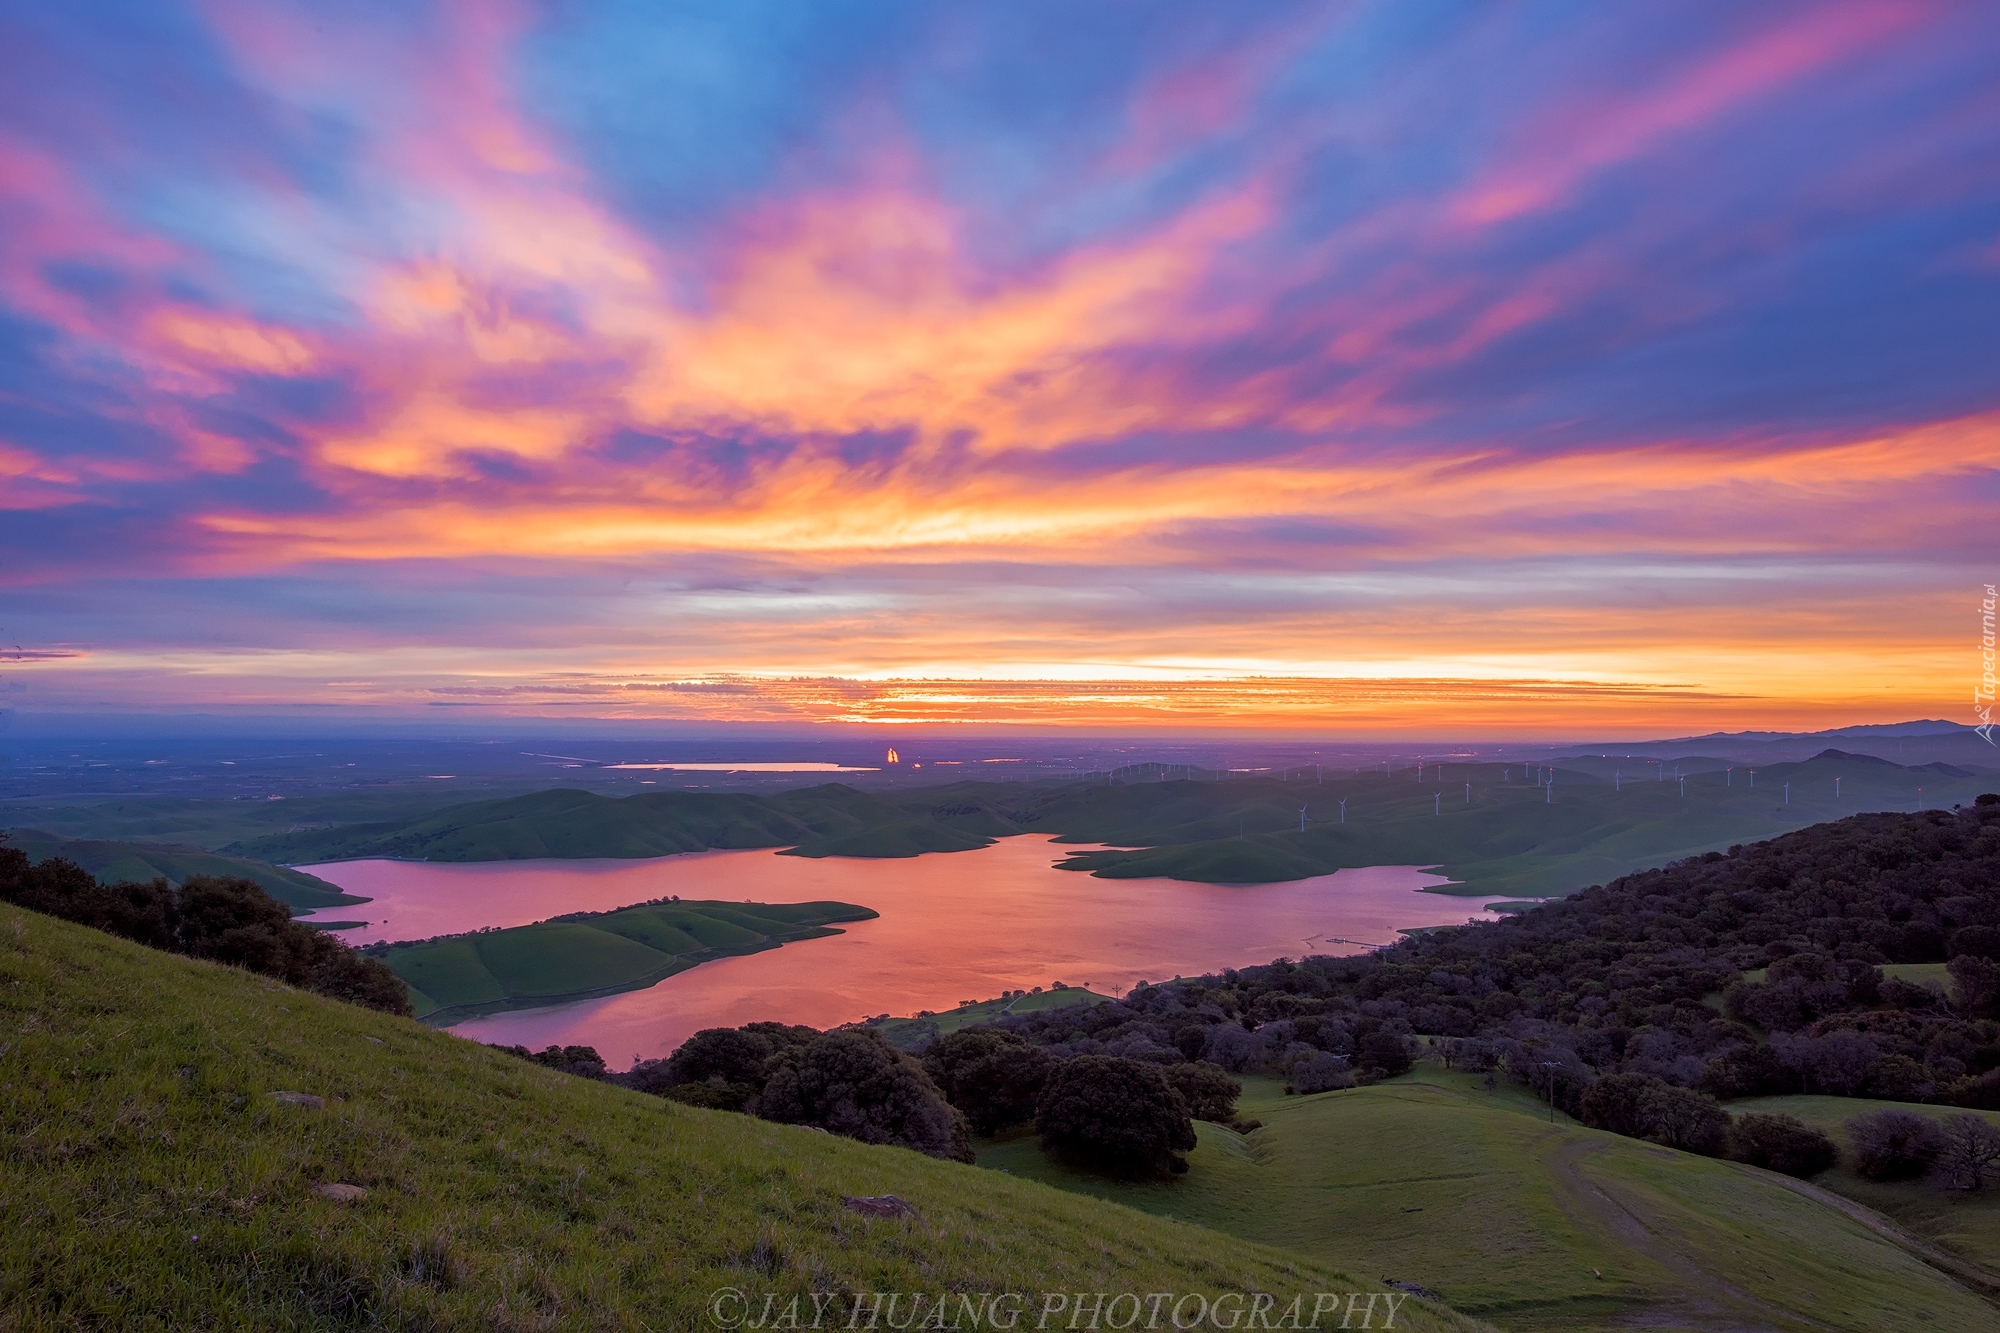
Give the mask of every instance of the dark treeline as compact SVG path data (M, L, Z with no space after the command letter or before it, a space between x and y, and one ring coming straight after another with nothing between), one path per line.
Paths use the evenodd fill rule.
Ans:
M291 920L290 910L251 880L192 875L177 889L164 879L103 884L79 865L58 857L35 864L0 835L0 900L119 936L172 953L238 966L305 990L399 1015L412 1013L405 985L386 965L363 957L333 937Z
M932 1042L920 1059L895 1047L873 1028L855 1027L822 1032L806 1027L764 1022L699 1031L666 1059L641 1062L625 1073L611 1072L591 1047L503 1048L524 1059L574 1075L597 1078L694 1106L753 1114L775 1122L809 1126L872 1143L903 1146L948 1160L972 1161L971 1138L1033 1122L1045 1150L1088 1169L1128 1178L1170 1176L1187 1170L1184 1153L1195 1146L1193 1118L1231 1122L1242 1084L1224 1070L1205 1062L1160 1063L1104 1054L1060 1055L992 1027L973 1028Z

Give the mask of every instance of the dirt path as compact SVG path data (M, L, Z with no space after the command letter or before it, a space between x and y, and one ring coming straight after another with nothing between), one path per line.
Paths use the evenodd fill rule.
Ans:
M1648 1224L1643 1215L1582 1174L1580 1164L1603 1147L1586 1139L1569 1139L1543 1158L1563 1196L1560 1201L1582 1225L1606 1231L1672 1275L1680 1290L1662 1296L1653 1307L1618 1320L1621 1326L1638 1328L1655 1327L1695 1329L1713 1333L1836 1333L1833 1327L1764 1301L1719 1277L1694 1256L1684 1253Z
M1934 1245L1902 1229L1889 1219L1856 1201L1805 1181L1771 1172L1759 1172L1775 1183L1836 1210L1925 1263L1965 1286L1990 1303L2000 1305L2000 1278L1974 1263Z

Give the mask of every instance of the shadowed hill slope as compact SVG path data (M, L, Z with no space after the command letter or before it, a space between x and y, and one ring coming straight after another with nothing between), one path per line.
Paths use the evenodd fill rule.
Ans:
M558 1073L405 1021L287 990L240 972L176 958L15 908L0 911L0 1200L0 1325L12 1329L113 1328L655 1329L700 1327L719 1288L790 1298L831 1300L841 1327L857 1292L1221 1292L1316 1293L1384 1290L1366 1275L992 1173L724 1113L700 1111ZM1429 1333L1475 1327L1452 1313L1410 1300L1395 1325ZM844 1197L905 1199L912 1215L873 1217L843 1204Z

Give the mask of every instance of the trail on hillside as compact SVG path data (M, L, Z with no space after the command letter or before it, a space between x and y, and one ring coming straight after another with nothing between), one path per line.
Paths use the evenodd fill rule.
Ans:
M1564 1203L1580 1221L1595 1223L1678 1279L1680 1289L1647 1311L1620 1321L1630 1327L1681 1326L1721 1333L1776 1333L1793 1330L1830 1330L1835 1327L1797 1311L1772 1304L1722 1277L1703 1257L1678 1245L1671 1231L1649 1220L1651 1211L1640 1202L1621 1198L1617 1183L1585 1175L1583 1165L1605 1148L1601 1143L1579 1138L1563 1142L1543 1158ZM1863 1205L1813 1185L1775 1173L1758 1171L1757 1175L1844 1216L1933 1269L1990 1305L2000 1293L2000 1283L1983 1269L1916 1238Z
M1833 1327L1771 1304L1730 1283L1709 1269L1700 1259L1681 1250L1647 1222L1643 1212L1622 1201L1596 1181L1585 1178L1579 1164L1604 1150L1601 1143L1570 1137L1543 1158L1566 1206L1580 1222L1605 1230L1679 1279L1680 1289L1648 1309L1618 1321L1628 1327L1682 1327L1718 1333L1793 1333L1797 1330L1836 1332Z

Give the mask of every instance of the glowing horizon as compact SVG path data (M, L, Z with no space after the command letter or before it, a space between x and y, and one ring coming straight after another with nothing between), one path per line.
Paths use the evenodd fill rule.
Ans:
M321 11L225 2L17 13L0 23L0 634L8 708L44 712L484 709L494 715L1535 736L1823 727L1971 714L1978 592L2000 572L2000 109L1990 89L2000 18L1976 5L1859 0L1790 11L1679 3L1469 15L1402 5L962 10L888 4L547 10L504 2Z

